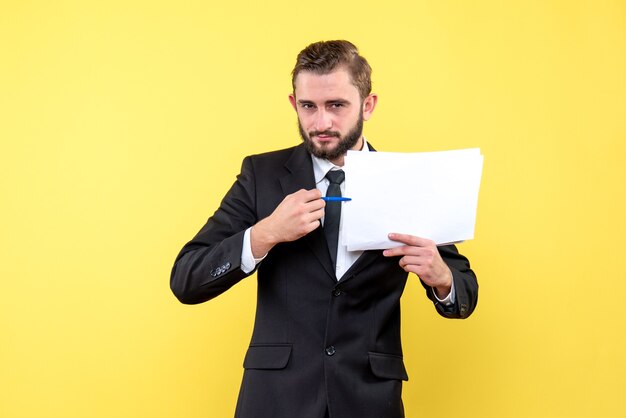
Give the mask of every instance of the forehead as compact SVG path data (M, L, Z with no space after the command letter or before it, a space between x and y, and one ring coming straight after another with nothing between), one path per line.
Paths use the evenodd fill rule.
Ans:
M318 74L307 71L300 72L296 78L294 85L295 87L295 96L300 100L324 100L330 98L343 98L347 100L354 100L359 97L359 92L352 82L350 75L347 70L341 68L327 74Z

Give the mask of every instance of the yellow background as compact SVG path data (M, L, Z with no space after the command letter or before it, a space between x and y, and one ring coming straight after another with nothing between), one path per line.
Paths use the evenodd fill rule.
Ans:
M255 280L251 277L214 301L193 307L180 305L168 290L169 271L179 249L201 227L231 185L245 155L298 144L295 115L287 102L295 54L310 42L344 37L355 42L374 67L374 90L381 96L374 117L365 127L366 136L379 150L408 152L481 147L485 160L475 239L460 246L477 271L481 288L479 308L467 322L440 319L413 277L403 299L405 357L411 379L403 390L407 417L626 417L625 225L626 135L626 1L543 0L415 1L215 2L205 1L0 1L0 416L7 418L58 417L232 417L254 314Z

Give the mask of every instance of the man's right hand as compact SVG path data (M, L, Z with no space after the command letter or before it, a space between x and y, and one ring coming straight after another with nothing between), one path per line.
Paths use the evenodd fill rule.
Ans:
M287 195L270 216L260 221L251 228L250 237L252 253L255 258L261 258L267 254L272 247L279 243L294 241L311 232L320 226L320 220L324 215L325 201L321 199L322 195L318 189L306 190L302 189L292 194Z

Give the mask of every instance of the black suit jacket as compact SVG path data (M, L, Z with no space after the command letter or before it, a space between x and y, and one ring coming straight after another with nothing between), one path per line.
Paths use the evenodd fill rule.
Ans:
M400 318L400 300L408 274L398 266L398 258L385 258L380 251L365 251L340 280L336 279L322 229L318 228L300 239L275 246L258 266L257 311L252 339L244 361L244 374L235 416L242 418L322 418L328 408L331 418L395 418L404 416L401 395L402 380L408 380L402 357ZM215 213L192 241L186 244L177 257L171 276L171 288L181 302L191 304L201 303L219 295L247 276L240 268L244 230L272 213L285 196L298 190L315 188L311 158L303 145L288 149L244 158L240 175ZM438 249L452 271L457 298L453 306L445 307L437 303L429 287L425 291L441 315L452 318L464 318L470 315L477 303L478 284L466 258L460 255L454 246L443 246Z

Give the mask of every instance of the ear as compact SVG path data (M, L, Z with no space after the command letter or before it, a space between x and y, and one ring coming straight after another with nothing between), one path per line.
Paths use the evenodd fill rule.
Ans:
M295 96L292 92L292 94L289 94L289 100L293 108L297 111L297 106Z
M377 104L378 99L377 95L372 93L363 101L363 116L364 120L369 120Z

